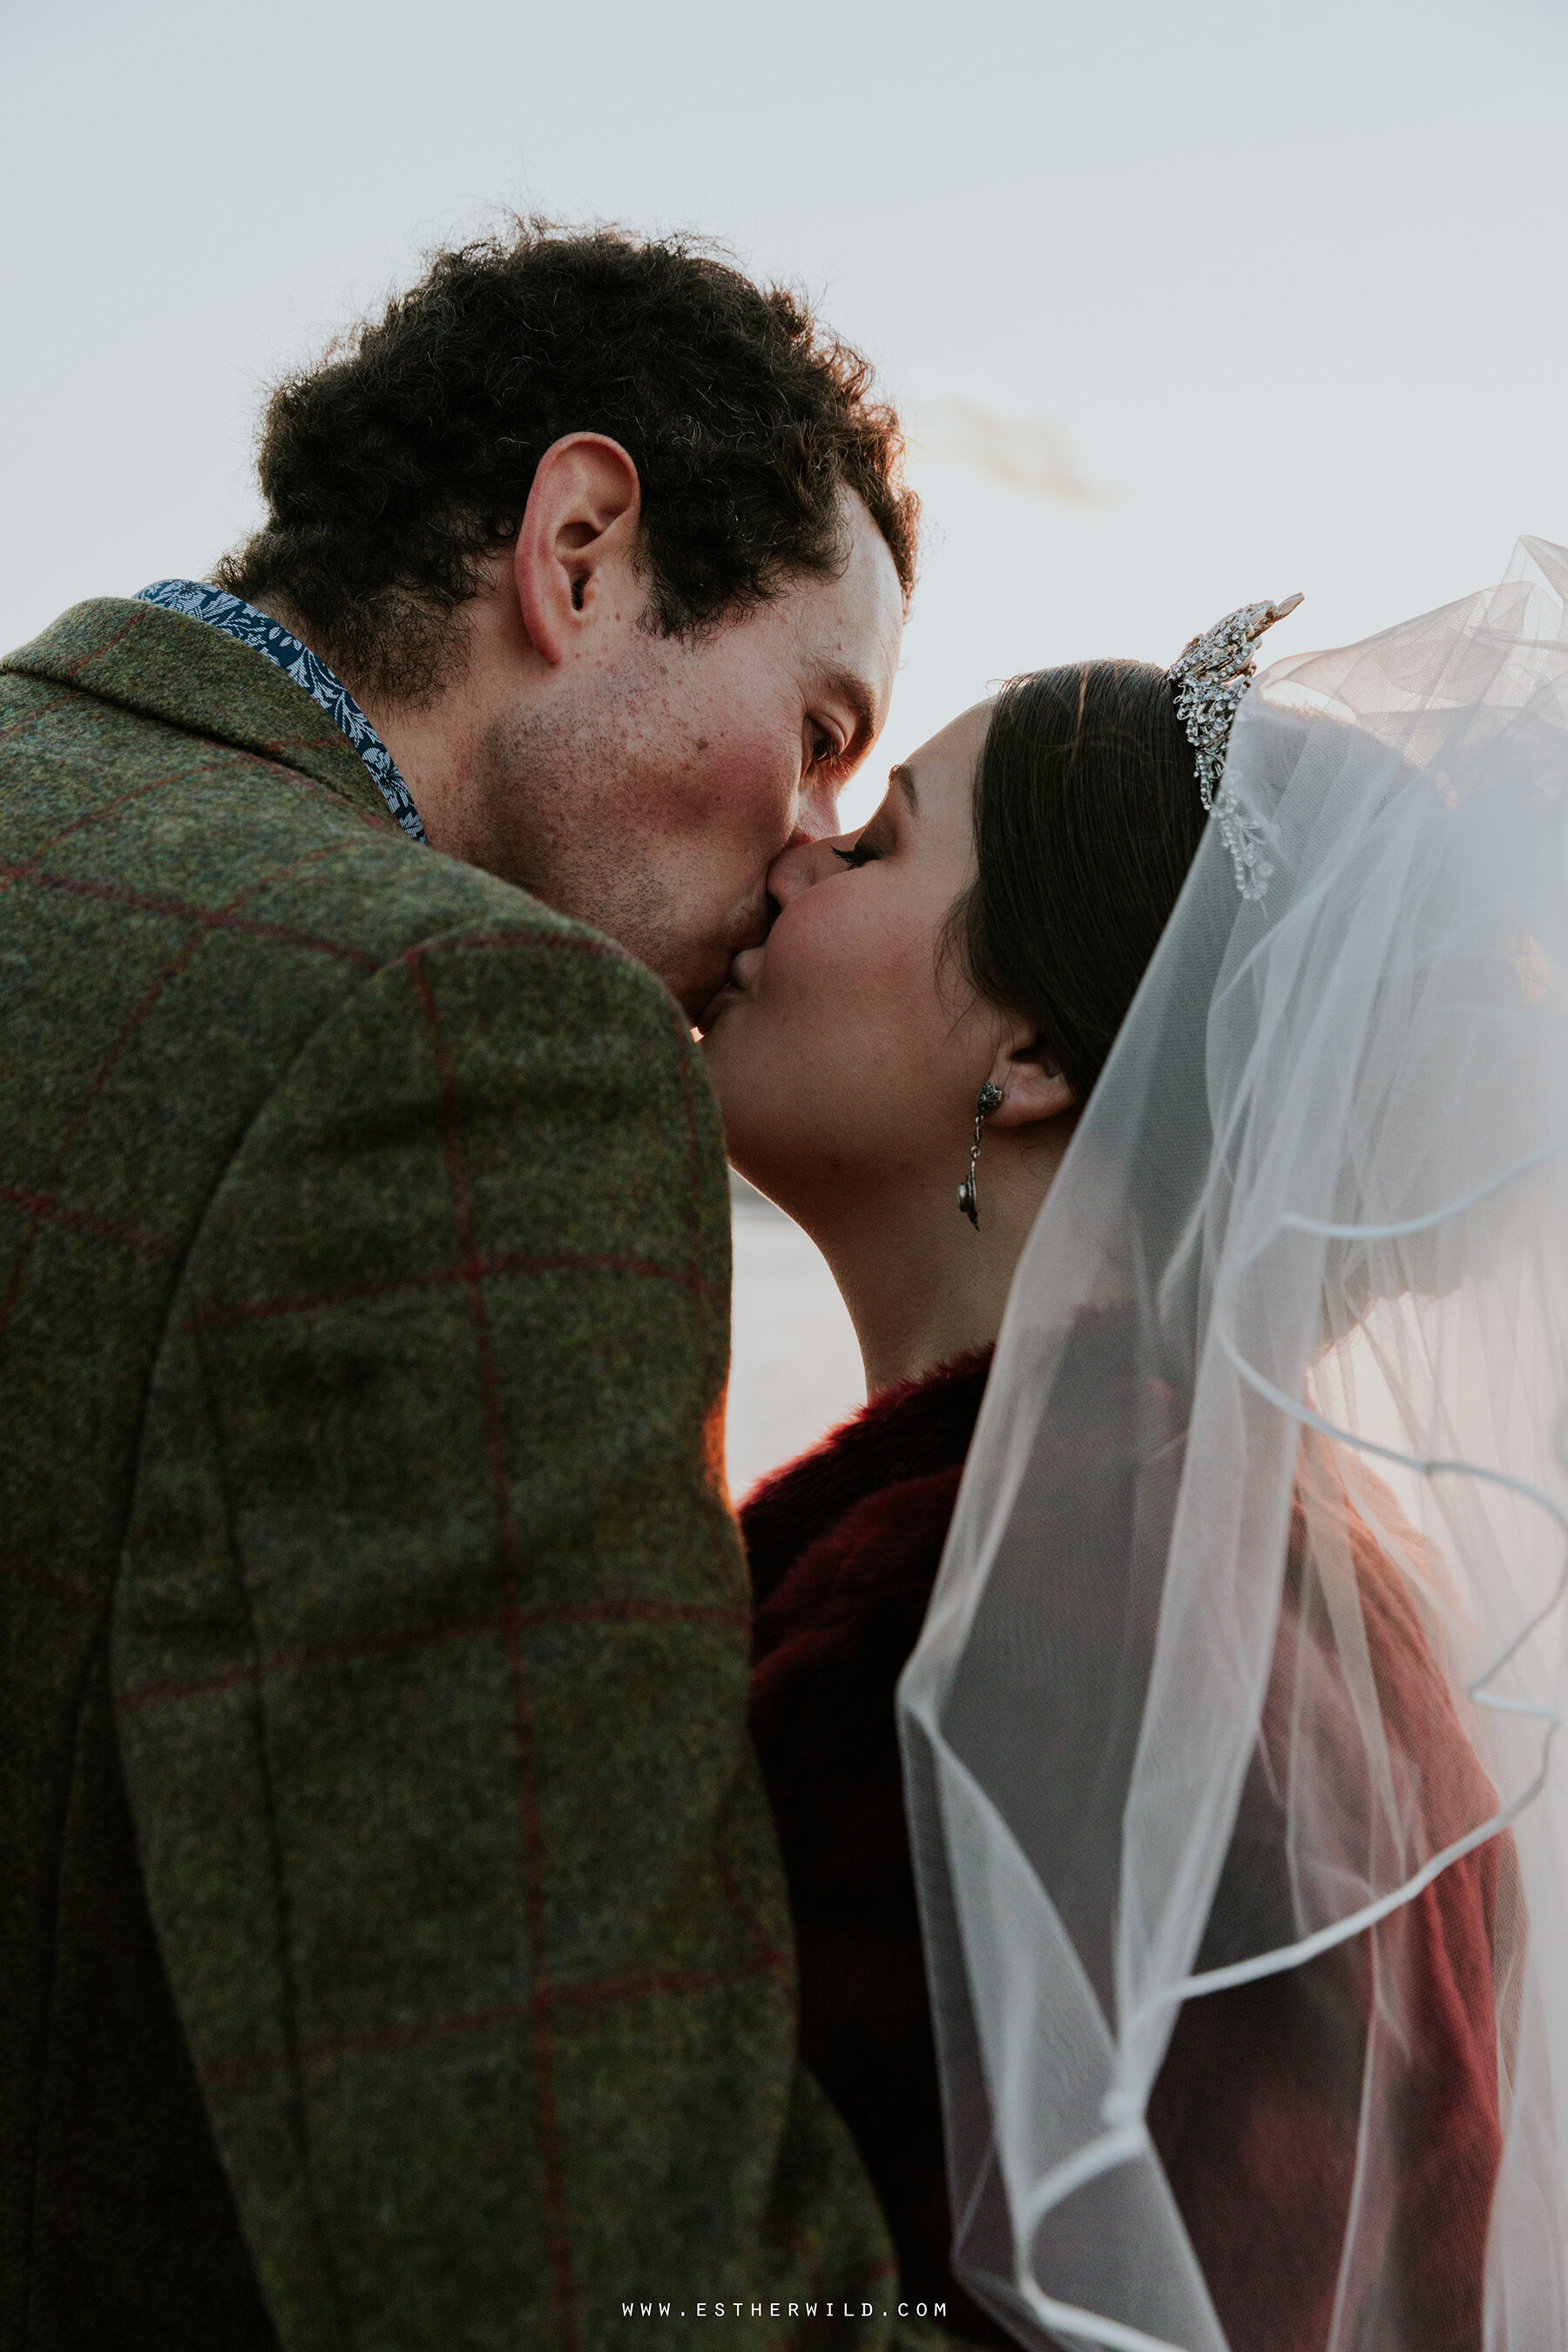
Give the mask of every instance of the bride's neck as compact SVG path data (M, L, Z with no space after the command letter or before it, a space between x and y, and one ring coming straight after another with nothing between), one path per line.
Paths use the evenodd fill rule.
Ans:
M845 1189L790 1208L822 1251L848 1308L861 1350L869 1396L927 1374L960 1355L991 1344L997 1337L1017 1259L1065 1149L1024 1150L1014 1137L989 1137L978 1169L979 1231L973 1229L957 1207L957 1181L939 1187L925 1180Z

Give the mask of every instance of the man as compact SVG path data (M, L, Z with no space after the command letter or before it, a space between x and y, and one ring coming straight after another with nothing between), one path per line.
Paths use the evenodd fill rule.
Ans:
M729 1287L723 1154L689 1025L765 920L764 870L789 839L831 828L835 793L886 714L913 557L897 430L857 362L789 300L682 246L531 229L441 258L385 318L275 397L260 448L268 521L216 579L78 607L8 661L0 686L0 1353L8 1428L0 1470L5 1758L0 2340L31 2351L562 2346L714 2339L719 2302L759 2347L793 2340L809 2311L872 2347L904 2341L877 2214L841 2124L794 2058L788 1913L744 1727L749 1593L720 1465Z

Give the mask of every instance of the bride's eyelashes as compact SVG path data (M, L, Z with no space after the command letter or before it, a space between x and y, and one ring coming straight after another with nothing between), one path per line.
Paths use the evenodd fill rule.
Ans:
M851 868L858 868L874 859L875 851L861 841L858 841L852 847L847 850L831 844L833 855Z

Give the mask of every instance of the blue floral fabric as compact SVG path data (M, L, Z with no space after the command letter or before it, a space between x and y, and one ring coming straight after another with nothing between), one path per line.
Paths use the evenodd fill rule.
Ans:
M342 684L308 647L271 618L239 597L201 583L175 578L158 582L141 591L138 599L214 625L274 661L332 719L364 762L395 820L411 838L423 843L426 835L405 780L360 706Z

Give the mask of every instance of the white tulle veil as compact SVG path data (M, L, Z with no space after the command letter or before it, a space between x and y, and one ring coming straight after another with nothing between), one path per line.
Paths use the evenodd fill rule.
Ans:
M1212 829L1021 1261L926 1627L900 1688L905 1770L941 2060L959 2274L1023 2343L1221 2352L1227 2340L1144 2117L1181 2007L1364 1936L1372 1971L1352 2189L1337 2242L1331 2352L1429 2352L1389 2271L1408 2115L1403 2087L1425 2032L1394 1933L1406 1906L1468 1851L1498 1859L1489 1929L1502 2150L1485 2252L1487 2352L1568 2352L1564 2158L1568 2122L1568 1806L1553 1737L1563 1699L1568 1527L1568 551L1522 541L1503 583L1347 649L1279 661L1241 703L1226 779L1267 832L1273 872L1263 901L1244 903ZM1392 1717L1345 1529L1368 1528L1408 1601L1468 1765L1438 1803L1430 1757ZM1236 1841L1245 1783L1262 1769L1278 1822L1274 1880L1259 1891ZM1265 1698L1282 1734L1260 1754ZM1280 1647L1287 1586L1300 1639Z

